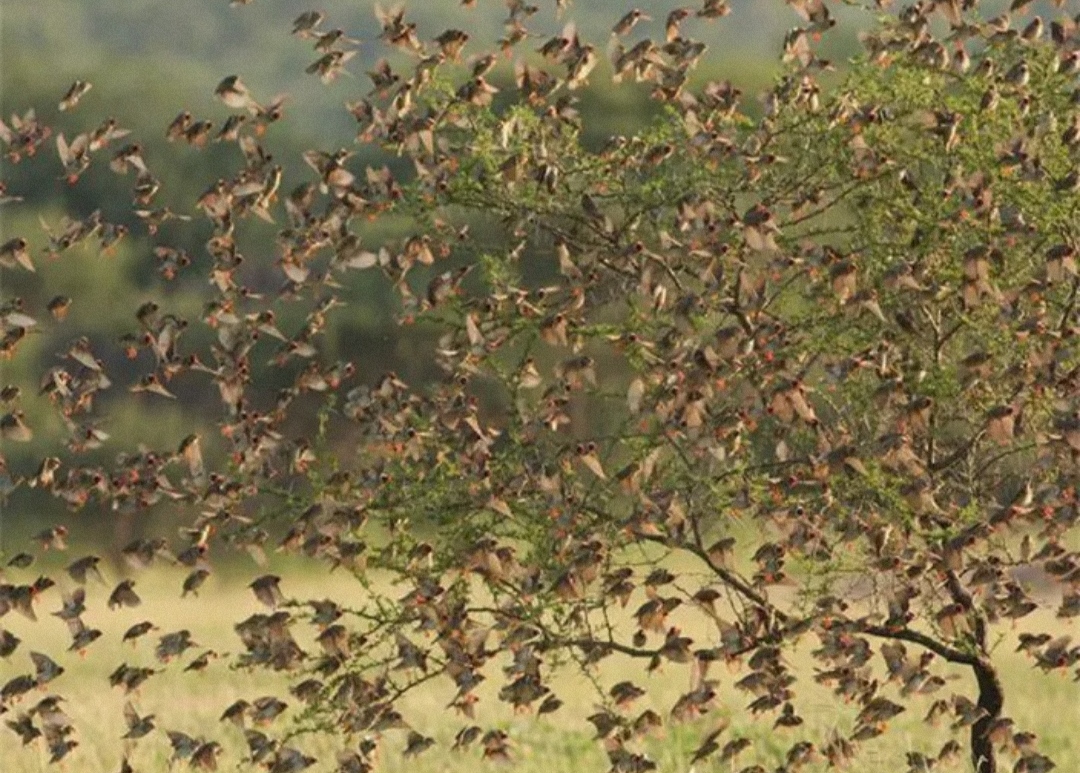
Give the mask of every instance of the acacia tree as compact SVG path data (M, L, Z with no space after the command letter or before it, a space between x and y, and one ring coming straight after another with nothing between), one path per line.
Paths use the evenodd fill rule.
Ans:
M481 680L500 678L499 701L542 714L560 709L551 676L577 668L603 705L588 718L617 772L654 769L639 741L662 724L715 715L721 661L740 669L746 716L798 732L779 769L855 764L893 718L926 697L929 721L948 716L978 773L993 773L1006 753L1019 771L1047 771L1053 764L1006 715L993 632L1035 611L1031 577L1058 588L1057 617L1080 613L1080 570L1071 547L1080 428L1077 383L1077 52L1074 22L997 22L986 24L960 3L920 3L882 21L863 39L868 52L826 88L815 78L831 68L810 45L834 23L821 1L791 3L805 22L784 40L785 71L760 107L730 84L689 80L706 49L689 38L690 11L674 11L660 40L632 12L616 25L610 65L615 79L646 83L665 108L661 121L598 150L585 148L575 100L602 56L569 26L514 64L513 85L488 77L497 57L477 54L460 73L466 33L450 29L427 44L401 12L382 14L383 40L413 60L411 70L379 64L372 96L350 103L360 137L410 161L408 172L350 168L350 151L325 148L304 155L317 176L278 202L282 173L259 139L281 105L262 106L234 76L215 93L248 122L222 131L241 148L243 166L195 202L211 224L210 353L185 349L177 339L189 323L158 308L139 308L131 355L149 347L153 366L132 388L168 396L171 379L202 379L221 395L222 464L214 466L194 434L179 447L123 454L112 466L86 466L79 457L108 441L94 420L94 394L107 386L94 342L78 341L41 384L72 432L64 455L48 456L29 480L79 508L89 502L139 509L169 502L194 517L181 545L138 539L123 550L132 566L166 555L192 568L184 592L206 579L210 544L232 545L258 555L276 527L282 547L351 571L370 593L364 606L286 599L278 575L261 575L251 589L273 611L239 622L239 668L287 671L305 709L285 739L249 730L250 759L274 771L296 771L316 762L286 741L296 733L330 731L342 736L341 770L369 770L375 739L401 728L409 755L433 745L399 710L399 698L438 680L452 680L463 723L455 747L480 742L486 759L512 756L506 732L471 723ZM416 385L389 374L357 384L352 364L324 362L318 341L356 272L381 272L400 298L399 324L430 331L439 378ZM281 221L274 267L286 276L281 294L260 296L243 286L235 224L252 215ZM632 675L661 669L689 672L693 683L665 715L630 708L645 692ZM801 686L812 679L837 694L835 726L821 738L801 731ZM1030 631L1019 636L1033 667L1058 672L1080 660L1068 637ZM319 13L299 17L295 32L321 45L311 72L331 81L353 54L322 34ZM10 723L30 741L38 719L56 760L73 742L52 704ZM57 145L73 182L108 141L109 126ZM693 754L762 767L722 723ZM13 161L46 140L49 130L30 115L4 130ZM30 614L50 579L3 585L3 606ZM95 216L51 237L53 252L117 229ZM19 357L31 310L6 304L4 353ZM3 689L4 708L57 674L38 656L35 674L14 677ZM170 734L175 755L212 768L221 746ZM365 218L388 220L406 231L382 244L363 245L356 229ZM919 772L963 754L955 738L933 753L909 752L908 767ZM269 367L292 381L270 404L258 404L254 385ZM526 7L512 3L504 48L514 52L532 22ZM296 330L280 330L274 308L288 298L310 310ZM210 129L185 112L168 131L197 144ZM5 441L30 440L24 415L14 406L2 421ZM5 268L34 267L25 240L4 245ZM628 679L604 684L595 668L607 658L622 658ZM152 180L137 148L126 147L112 161ZM808 675L784 657L809 641L817 669ZM75 605L65 604L76 645L94 642ZM158 641L162 661L191 646L179 631ZM136 687L151 674L122 664L114 683ZM291 629L311 624L320 649L306 653ZM138 602L129 579L110 595L110 607ZM969 674L946 698L944 664ZM235 712L270 719L283 708L271 702ZM185 258L160 245L157 256L182 271ZM76 581L97 564L91 556L68 567ZM266 338L282 339L269 366L259 346ZM375 578L389 576L409 589L388 594ZM725 16L724 3L707 3L697 17Z

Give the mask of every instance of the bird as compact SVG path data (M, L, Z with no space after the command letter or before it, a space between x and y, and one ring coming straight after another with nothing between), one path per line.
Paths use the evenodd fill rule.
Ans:
M182 654L188 649L199 646L191 638L190 630L184 629L162 635L155 650L155 655L160 662L167 663Z
M651 18L639 9L634 8L621 17L612 29L612 35L618 37L628 34L639 22L652 20Z
M285 600L279 586L282 577L275 575L264 575L251 582L249 586L258 600L271 609L275 609Z
M64 673L65 669L43 653L32 651L30 656L35 668L35 676L34 678L36 686L41 687L51 682Z
M214 90L215 95L229 108L245 110L254 115L259 113L261 108L251 95L247 87L237 75L230 75L221 80Z
M128 740L136 740L144 737L155 729L155 715L151 714L143 716L138 713L135 708L130 702L126 702L123 709L125 722L127 726L127 731L121 738Z
M123 607L135 607L141 605L141 600L134 590L135 581L127 579L117 584L110 595L107 604L110 609L115 609Z
M89 578L92 577L100 582L104 584L105 580L98 567L101 560L99 556L93 555L88 555L78 559L67 566L65 571L74 581L80 585L86 585Z

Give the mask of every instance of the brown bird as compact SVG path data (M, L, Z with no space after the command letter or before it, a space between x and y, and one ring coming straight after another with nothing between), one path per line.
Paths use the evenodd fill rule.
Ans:
M704 0L704 5L697 13L697 17L709 19L721 18L730 14L730 9L727 0Z
M255 730L247 729L244 732L247 745L250 753L252 762L257 764L261 763L275 753L277 746L277 742L270 739L264 733Z
M479 738L482 733L482 728L476 725L471 725L463 728L456 734L453 746L454 750L467 748Z
M186 628L178 631L166 634L161 637L155 650L155 655L159 661L166 663L182 654L190 648L199 646L191 638L190 633Z
M260 109L258 103L254 100L246 86L237 75L230 75L223 79L214 90L214 94L230 108L246 110L256 115Z
M198 673L204 671L209 665L212 660L222 656L214 650L206 650L184 667L185 672L191 671Z
M17 648L21 641L21 639L6 629L0 629L0 658L8 658Z
M32 742L37 738L42 736L42 731L33 724L33 719L29 714L21 713L14 719L5 720L5 725L19 736L24 746Z
M38 652L31 652L30 656L35 668L35 682L38 687L42 686L52 681L64 673L65 669L56 663L45 654Z
M33 436L33 432L29 426L25 423L25 415L20 409L0 416L0 437L11 441L22 442L28 442L32 440Z
M615 701L617 706L624 708L630 705L637 699L645 695L645 691L631 682L627 681L622 681L613 686L608 693Z
M49 763L52 764L60 762L75 748L79 745L78 741L66 737L67 734L58 729L51 730L47 727L45 733L47 746L50 753ZM71 731L70 727L61 729Z
M123 635L122 642L132 641L134 647L136 640L149 633L158 630L158 627L149 621L142 621L131 626Z
M440 48L443 55L450 61L457 61L464 46L470 38L469 34L463 31L455 29L448 29L434 39Z
M219 721L226 722L230 722L238 727L243 728L246 716L251 707L250 702L244 699L239 699L227 707L219 718Z
M736 757L743 751L752 745L751 739L746 738L737 738L726 743L721 752L719 760L725 762L732 760Z
M145 736L155 728L155 715L152 714L144 716L139 715L133 705L128 701L124 706L124 717L128 730L121 738L131 740L136 740Z
M182 732L169 730L166 733L173 751L172 762L186 759L190 759L195 751L202 745L202 742Z
M872 725L883 724L906 710L903 706L894 703L883 697L878 697L871 700L860 712L856 719L857 724L864 725Z
M66 317L70 308L72 301L70 297L62 295L56 295L48 303L46 307L55 320L59 321L63 321Z
M166 139L171 142L184 138L193 121L193 116L189 111L182 112L171 122L166 131Z
M110 595L107 604L110 609L116 609L122 607L135 607L141 604L141 600L137 594L133 590L135 582L129 579L120 582L114 589Z
M105 580L98 567L101 559L95 555L87 555L71 563L66 569L69 576L78 584L83 585L87 583L88 577L92 576L99 581L104 584Z
M623 36L629 33L639 22L651 20L652 19L639 9L634 8L621 17L612 29L612 34L617 37Z
M29 244L24 238L14 237L0 245L0 265L9 268L14 268L17 264L29 272L34 272L35 268L30 255Z
M68 530L63 524L43 530L32 538L41 544L42 549L47 551L51 549L63 551L67 549L66 540Z
M95 641L102 636L102 631L87 627L79 617L67 621L72 637L72 643L67 650L84 654L85 650Z
M253 581L249 586L258 600L271 609L276 609L285 599L280 589L279 585L281 578L275 575L265 575Z
M222 746L216 741L210 741L201 744L191 753L190 763L193 768L202 770L217 771L217 759L222 750Z
M343 66L359 53L355 50L343 51L335 50L325 54L306 68L305 72L309 74L318 74L323 83L330 83L346 71Z
M720 749L719 744L717 740L727 727L726 722L719 727L712 731L704 738L699 746L695 751L691 759L691 765L708 758Z
M9 703L32 690L37 685L34 677L27 675L19 675L6 682L0 690L0 705Z
M130 693L136 690L148 679L159 672L151 668L143 668L131 667L123 663L109 675L109 681L111 686L115 687L119 686L123 687L126 693Z
M265 725L271 723L282 713L287 709L287 704L272 696L264 696L257 699L252 703L251 710L251 720L257 724Z
M61 610L52 614L67 622L77 618L85 611L85 590L80 587L69 593L62 593L63 604Z
M275 753L273 761L269 768L269 773L298 773L316 763L316 758L307 755L292 747L279 747Z
M203 568L197 568L190 573L183 582L181 598L185 598L190 594L198 597L198 590L209 576L211 571Z
M291 34L304 38L310 37L313 32L325 19L325 13L313 10L302 13L294 20Z
M414 730L410 730L406 742L406 747L402 753L405 758L418 756L435 744L435 739L424 735Z

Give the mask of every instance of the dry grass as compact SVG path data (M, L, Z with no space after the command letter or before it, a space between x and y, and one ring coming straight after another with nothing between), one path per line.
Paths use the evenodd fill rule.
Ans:
M153 619L164 632L187 628L202 646L234 653L240 642L231 628L236 621L261 609L242 580L210 580L198 599L178 599L181 573L158 572L155 586L146 574L137 587L145 602L140 608L109 612L102 607L107 588L95 587L84 621L105 633L82 658L71 652L56 658L69 641L65 625L47 613L59 607L59 593L50 590L40 602L38 624L9 613L0 623L25 641L7 662L0 661L0 681L31 670L28 652L35 648L53 655L67 671L48 688L68 698L65 710L75 722L79 746L63 765L80 773L115 773L125 752L137 772L167 771L171 752L165 732L156 731L128 749L119 738L126 731L121 710L126 699L119 689L110 689L106 677L119 663L153 666L153 636L135 646L119 644L123 630L142 619ZM662 771L688 771L689 757L702 733L714 728L721 717L733 720L728 733L746 734L755 741L733 770L756 761L773 770L790 744L802 738L821 740L834 728L850 732L855 711L810 681L812 640L789 658L801 678L796 706L806 724L793 730L772 730L770 716L748 725L742 708L749 700L730 686L739 676L719 669L721 699L714 714L688 726L668 726L647 745ZM223 709L237 699L276 693L286 698L283 681L273 674L233 671L219 660L202 674L182 673L182 663L173 663L131 698L141 713L156 713L159 727L220 740L225 747L219 769L247 769L242 732L217 720ZM477 721L484 726L501 726L510 733L516 771L556 773L607 769L605 757L582 718L593 710L596 694L586 678L570 673L555 682L555 690L567 705L552 717L514 716L495 697L499 680L494 673L482 689ZM1014 653L1016 632L1006 630L998 648L1007 695L1006 712L1020 727L1038 732L1042 750L1055 758L1061 771L1080 770L1080 686L1066 675L1039 673ZM855 770L903 770L905 751L934 752L950 737L947 727L930 728L920 721L932 698L918 698L887 735L866 744ZM650 676L642 672L642 665L615 656L604 661L598 681L605 686L628 678L650 689L634 710L651 707L666 717L676 698L689 687L689 667L669 664ZM404 731L393 731L384 736L380 760L382 770L457 773L480 767L498 770L500 765L481 761L479 751L449 752L449 745L434 748L417 759L403 759ZM412 726L447 743L467 721L446 707L454 692L447 679L409 697L403 707ZM297 599L330 597L345 605L358 603L360 590L349 577L287 572L283 590ZM48 756L40 742L23 749L13 732L0 728L0 757L4 773L30 773L47 769ZM333 770L331 739L308 737L295 740L295 745L323 759L314 770ZM971 676L958 670L942 693L973 694ZM708 632L689 618L680 622L699 643L708 641ZM25 709L42 696L34 692L16 708ZM698 764L698 770L728 770L717 763ZM1036 623L1063 628L1046 613ZM292 709L272 729L284 730ZM192 650L182 661L186 663L202 650ZM966 771L966 762L953 768Z

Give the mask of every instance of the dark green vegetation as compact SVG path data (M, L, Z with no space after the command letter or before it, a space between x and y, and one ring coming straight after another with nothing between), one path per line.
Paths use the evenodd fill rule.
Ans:
M290 110L241 74L217 80L214 126L200 109L156 116L159 152L202 183L185 197L158 186L153 151L120 121L61 128L50 105L6 123L9 195L46 176L78 200L8 201L3 324L5 493L9 501L44 491L74 511L35 537L51 558L94 515L120 532L120 564L134 576L103 588L96 555L37 564L32 553L7 556L0 613L35 618L43 599L60 597L72 652L114 657L92 615L141 608L140 581L162 563L181 568L180 596L209 600L226 555L249 556L263 567L248 588L263 610L236 623L233 654L202 662L194 633L159 606L127 638L153 637L111 673L111 685L136 696L179 670L232 667L272 691L234 704L223 719L245 729L246 761L282 773L319 766L368 771L388 744L416 758L438 742L412 714L417 696L442 694L459 719L454 746L492 761L515 759L508 717L524 713L588 722L615 772L651 771L655 735L695 733L691 765L789 771L830 767L1049 771L1052 750L1008 712L1017 663L1068 680L1080 656L1062 627L1080 612L1075 485L1080 438L1077 238L1080 36L1070 17L1037 18L1025 2L998 20L955 2L923 3L882 18L862 37L866 52L840 75L817 44L840 29L823 0L797 0L777 79L759 101L730 82L699 76L711 54L694 31L729 21L722 1L648 20L630 14L594 41L570 23L540 35L532 8L511 2L500 45L454 28L423 35L405 12L379 9L377 34L334 32L334 20L312 11L295 20L293 35L316 49L304 66L311 82L339 89L360 47L376 38L390 58L370 72L372 92L347 90L350 137L338 143L333 121L296 146L275 139ZM26 656L11 634L3 646L15 669L0 695L12 731L59 763L85 741L57 698L28 698L36 688L65 693L55 645ZM205 770L240 754L212 733L193 737L163 707L153 729L135 700L125 711L133 766L168 741L173 760ZM291 598L295 565L267 565L274 547L356 580L312 601ZM611 137L600 81L626 82L644 107L626 134ZM927 717L917 749L887 742L914 712ZM564 699L568 677L595 693L594 709ZM170 519L162 538L136 533L152 511ZM86 89L76 84L60 106L77 117Z

